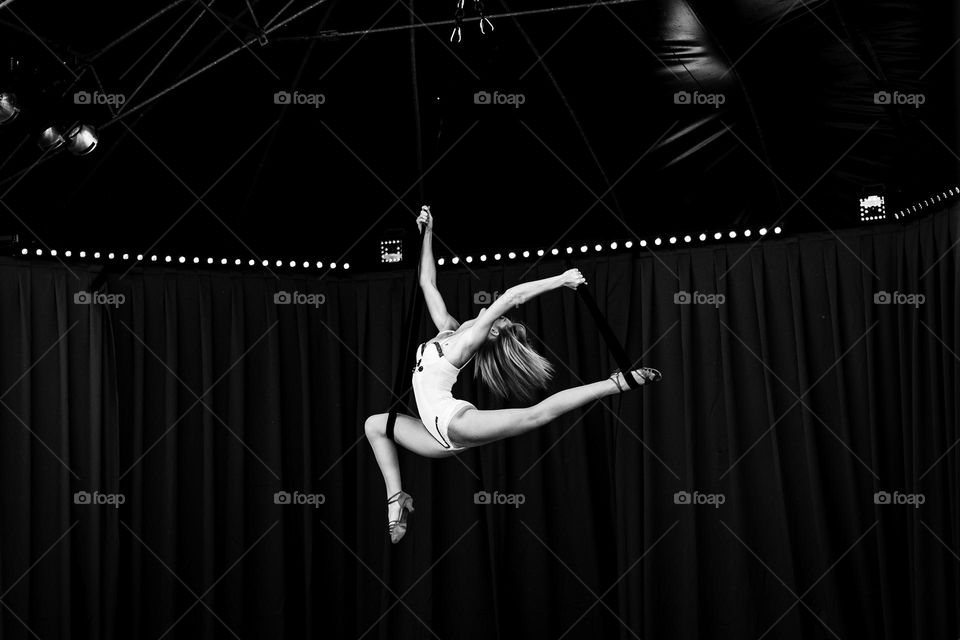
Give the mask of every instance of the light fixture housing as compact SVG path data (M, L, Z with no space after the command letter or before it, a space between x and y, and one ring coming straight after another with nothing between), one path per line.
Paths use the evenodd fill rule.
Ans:
M87 155L93 151L98 145L99 139L95 129L91 126L83 124L74 127L68 132L66 137L68 150L74 155L81 156Z
M0 95L0 125L6 124L16 119L20 112L19 103L15 94L8 92L2 92Z

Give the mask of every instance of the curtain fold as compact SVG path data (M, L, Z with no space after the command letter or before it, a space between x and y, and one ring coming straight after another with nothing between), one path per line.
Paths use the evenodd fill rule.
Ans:
M383 481L362 431L366 417L387 411L397 358L413 363L413 353L402 353L404 309L418 290L410 273L303 275L148 267L104 274L110 302L84 300L98 268L14 259L0 261L0 638L83 638L372 637L391 638L634 637L905 638L956 637L960 631L960 493L958 381L960 370L960 208L907 223L722 245L672 247L653 253L577 256L598 303L631 356L664 372L664 382L574 412L531 434L438 461L399 452L405 488L416 500L410 531L397 547L387 542ZM556 368L553 390L605 378L616 366L577 296L565 290L544 295L514 311ZM453 316L464 321L513 283L563 271L560 260L506 265L439 271L438 284ZM510 407L479 386L468 367L453 392L483 408ZM522 505L475 503L479 491L522 497ZM415 329L421 341L436 333L426 316ZM410 396L401 411L416 415Z

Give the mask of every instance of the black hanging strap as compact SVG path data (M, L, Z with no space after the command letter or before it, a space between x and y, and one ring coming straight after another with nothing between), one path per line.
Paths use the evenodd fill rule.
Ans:
M406 336L399 359L393 382L392 394L394 399L389 410L386 428L386 434L389 439L394 440L394 431L397 414L410 390L412 379L408 374L409 354L415 349L414 336L421 319L423 298L416 290L419 280L421 254L418 254L417 267L417 280L414 284L414 289L411 302L406 315L404 329ZM423 240L426 225L420 231L420 244L422 253Z
M620 343L598 307L587 286L582 285L575 289L590 313L608 348L615 361L623 374L628 386L635 389L641 386L629 372L633 369L633 364L624 348ZM565 261L568 268L574 268L573 263L568 257Z

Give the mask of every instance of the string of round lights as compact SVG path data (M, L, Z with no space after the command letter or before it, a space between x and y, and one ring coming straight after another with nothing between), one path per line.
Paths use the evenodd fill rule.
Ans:
M549 254L554 256L592 253L602 253L606 248L610 251L616 251L621 248L630 250L637 246L645 249L651 245L662 246L665 242L670 245L687 245L694 244L697 239L701 242L707 242L712 236L712 240L721 240L725 237L732 239L742 238L750 239L756 236L762 237L771 233L779 235L783 231L781 226L777 225L770 229L762 227L755 232L749 229L740 231L716 232L711 235L700 233L697 237L689 234L681 236L656 236L650 243L645 239L641 239L636 242L630 239L622 243L613 240L607 244L597 243L592 246L585 244L578 245L573 244L563 247L542 248L534 250L510 251L506 253L506 260L515 260L520 256L527 258L532 256L543 257ZM471 254L463 257L457 256L437 258L437 264L441 266L448 264L457 265L462 261L466 263L471 263L475 260ZM499 262L504 258L504 254L496 253L492 255L493 262ZM488 262L488 254L484 253L479 256L480 262Z
M923 200L906 207L894 214L894 219L899 220L914 214L922 212L938 204L944 203L959 196L960 196L960 185L933 195Z
M166 254L134 254L129 252L41 249L22 248L19 253L23 256L30 256L75 259L90 261L144 262L142 263L218 266L230 266L269 267L299 269L337 269L348 270L352 267L349 262L338 263L300 259L292 259L260 260L222 257L218 258L210 257L202 258L198 256L189 257L181 255L177 256Z

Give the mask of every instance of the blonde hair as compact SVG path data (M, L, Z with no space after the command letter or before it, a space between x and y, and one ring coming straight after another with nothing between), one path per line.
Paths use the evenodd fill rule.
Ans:
M485 341L476 354L474 377L479 379L497 395L505 399L512 396L528 400L532 399L536 391L545 389L554 372L553 365L530 346L525 326L516 322L499 330L499 334L494 339Z

